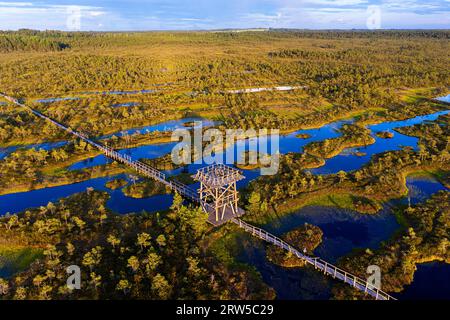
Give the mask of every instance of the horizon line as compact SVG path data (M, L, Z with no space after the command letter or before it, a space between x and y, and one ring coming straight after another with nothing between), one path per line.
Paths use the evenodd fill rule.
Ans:
M205 29L158 29L136 30L74 30L52 29L37 29L29 28L7 29L0 29L0 32L13 32L28 31L49 32L53 31L71 33L139 33L162 32L234 32L232 31L251 32L288 31L319 31L317 32L326 31L351 31L366 32L389 31L450 31L450 28L381 28L377 29L357 28L305 28L277 28L256 27L252 28L227 28Z

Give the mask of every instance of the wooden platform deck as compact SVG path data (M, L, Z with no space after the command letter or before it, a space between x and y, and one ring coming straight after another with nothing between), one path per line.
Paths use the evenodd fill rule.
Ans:
M313 258L305 255L282 240L264 230L251 225L240 220L239 217L245 214L244 209L238 208L236 216L232 212L231 207L227 207L224 218L217 222L215 212L212 206L203 203L195 190L191 189L187 186L179 182L171 181L166 180L165 174L152 167L138 161L133 161L128 155L123 155L112 149L102 145L75 131L31 108L21 103L17 100L0 92L0 96L15 104L28 110L37 116L53 124L71 134L83 140L102 151L106 156L126 165L136 170L137 172L154 179L164 184L178 193L194 202L199 202L209 214L208 222L217 227L222 225L230 221L236 224L241 228L254 236L288 251L313 266L317 270L323 273L350 285L356 289L369 295L378 300L395 300L392 296L368 283L367 281L338 268L319 258Z
M225 212L224 218L222 220L216 221L215 211L211 208L208 208L206 211L209 213L208 222L214 226L217 227L222 225L230 221L235 218L239 218L245 214L245 210L238 208L238 214L234 215L231 209L232 208L227 208Z

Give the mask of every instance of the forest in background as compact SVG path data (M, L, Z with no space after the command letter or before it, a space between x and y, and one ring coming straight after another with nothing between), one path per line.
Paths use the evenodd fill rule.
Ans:
M37 98L62 97L75 97L81 99L35 104L36 108L73 127L94 136L106 133L113 127L123 129L147 124L169 118L178 118L188 115L214 116L234 114L240 125L250 122L255 125L267 123L285 129L309 124L304 121L310 117L319 122L325 122L354 113L387 108L400 109L404 103L404 92L424 88L429 91L421 94L430 97L448 91L450 51L449 31L425 31L322 32L272 30L264 32L215 32L71 33L48 31L23 30L16 32L0 32L0 91L25 100L30 103ZM61 139L57 131L40 121L36 121L17 108L2 108L0 115L0 146ZM283 92L267 91L245 96L229 94L227 90L246 88L271 87L284 85L300 86L301 89ZM151 90L143 94L110 95L98 94L104 91L139 90ZM111 107L131 101L137 103L128 107Z
M341 128L342 138L307 145L305 154L289 154L282 158L282 170L278 176L253 182L242 200L251 213L247 218L262 223L275 214L283 214L308 203L304 198L336 193L343 197L348 208L367 213L377 212L384 201L405 194L404 176L412 170L444 170L443 176L448 175L449 162L448 115L431 123L403 129L404 134L421 137L419 153L409 149L380 154L360 170L332 175L316 176L304 171L343 148L371 142L363 125L379 121L404 119L449 108L427 98L448 94L450 75L448 68L450 47L449 31L402 31L344 32L273 30L265 32L86 33L44 32L23 30L18 32L0 32L0 90L20 99L53 118L94 137L124 129L191 115L200 115L222 120L224 128L254 128L271 126L287 132L299 128L319 127L334 120L357 115L356 124ZM91 190L54 204L1 219L1 227L15 242L3 239L3 244L25 248L34 242L41 255L34 265L18 277L8 282L7 298L67 299L69 295L63 289L61 263L82 262L91 277L86 284L89 289L78 298L262 298L273 297L273 292L261 284L261 279L241 265L236 265L228 250L212 253L204 250L206 234L201 221L189 226L182 220L195 214L193 210L175 204L171 211L162 215L118 217L104 207L105 195ZM5 193L37 186L65 184L123 172L124 168L114 164L68 174L62 168L94 154L93 150L77 140L51 152L20 149L0 162L5 183L0 186ZM0 110L0 146L68 139L54 127L11 105L2 105ZM227 90L246 88L271 87L280 85L301 86L301 89L283 92L268 91L251 94L229 94ZM233 282L209 281L207 274L219 264L216 257L229 263L213 274ZM151 90L151 92L108 96L104 91L130 90ZM78 99L45 103L34 100L48 97L74 97ZM82 249L72 250L68 243L82 243ZM415 267L415 256L407 261L409 271ZM120 263L112 271L109 262L120 258ZM145 233L152 237L146 242L137 238ZM115 107L128 102L138 102L135 106ZM178 255L190 258L179 265ZM161 287L169 296L157 296ZM179 282L174 280L177 273L184 275ZM221 237L226 230L215 233L212 237ZM349 264L349 268L358 270L358 265ZM221 289L230 290L220 297ZM139 141L148 137L131 137ZM105 238L111 232L116 238ZM181 243L180 250L171 250ZM394 251L401 255L405 250Z

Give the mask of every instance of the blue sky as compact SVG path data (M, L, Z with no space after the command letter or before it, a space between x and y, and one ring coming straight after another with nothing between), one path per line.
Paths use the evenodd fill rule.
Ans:
M0 0L0 30L15 30L21 28L71 30L117 31L122 30L182 30L267 27L276 28L338 29L393 28L443 28L450 29L450 0L433 0L429 1L417 0L145 0L102 0L96 1L74 0L49 0L35 1L31 0L15 1Z

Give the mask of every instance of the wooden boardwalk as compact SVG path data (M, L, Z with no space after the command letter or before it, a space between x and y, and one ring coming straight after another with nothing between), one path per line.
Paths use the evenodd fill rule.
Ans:
M368 282L325 261L319 258L314 257L310 257L304 254L284 241L262 229L256 227L237 218L233 218L231 221L250 234L287 251L291 253L300 259L304 260L308 264L314 266L315 269L320 271L327 275L344 282L364 293L371 296L377 300L396 300L392 296L368 283Z
M239 219L239 217L245 214L244 210L239 207L237 216L232 214L231 211L226 213L222 222L216 222L214 216L211 212L215 211L213 207L208 207L208 204L203 204L207 212L211 211L209 216L209 222L217 227L225 222L231 221L236 224L241 228L252 235L292 253L326 275L330 276L341 281L366 294L371 296L377 300L395 300L392 296L373 286L366 281L343 270L319 258L309 257L280 239L264 230L256 227ZM197 191L177 181L168 181L165 174L158 170L144 163L134 160L127 155L123 155L113 149L102 145L52 119L13 98L2 93L0 94L3 98L29 111L38 117L43 119L51 123L70 134L75 136L100 150L108 157L129 167L133 168L137 172L145 176L153 179L165 185L182 196L193 202L200 203L200 198Z

